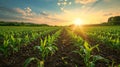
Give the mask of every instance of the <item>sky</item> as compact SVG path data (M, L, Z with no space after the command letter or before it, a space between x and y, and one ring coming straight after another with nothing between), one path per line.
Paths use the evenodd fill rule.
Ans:
M82 24L97 24L105 22L107 22L108 18L112 16L116 16L120 15L120 7L119 9L120 4L120 0L0 0L0 21L5 21L22 22L28 22L41 24L58 25L67 25L74 24L74 22L78 19L80 19Z

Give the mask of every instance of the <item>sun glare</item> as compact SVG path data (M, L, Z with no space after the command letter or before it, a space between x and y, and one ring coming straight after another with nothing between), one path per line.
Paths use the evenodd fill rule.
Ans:
M74 24L78 26L83 24L83 21L79 18L78 18L74 20Z

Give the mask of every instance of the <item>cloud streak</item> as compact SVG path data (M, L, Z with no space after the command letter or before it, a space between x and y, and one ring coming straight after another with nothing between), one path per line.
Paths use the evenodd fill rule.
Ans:
M26 14L26 16L31 16L35 13L33 13L31 8L30 7L26 7L28 8L24 8L26 9L24 10Z
M75 0L75 3L86 4L93 3L97 1L98 0Z
M39 13L41 14L40 15L46 16L50 16L49 15L47 12L43 11Z
M14 8L14 9L17 13L22 15L25 16L26 14L27 13L23 10L19 8Z
M10 8L4 7L0 7L0 19L8 19L17 20L15 19L19 20L17 19L24 20L28 20L24 17L31 17L35 15L35 13L31 11L33 10L29 7L25 8L26 9L14 8Z

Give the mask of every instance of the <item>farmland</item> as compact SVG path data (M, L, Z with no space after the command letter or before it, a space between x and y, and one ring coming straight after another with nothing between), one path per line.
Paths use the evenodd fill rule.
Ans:
M37 27L13 26L1 26L0 29L0 67L120 67L120 26L96 26L84 27L80 26L68 27L54 27L50 26L42 27Z

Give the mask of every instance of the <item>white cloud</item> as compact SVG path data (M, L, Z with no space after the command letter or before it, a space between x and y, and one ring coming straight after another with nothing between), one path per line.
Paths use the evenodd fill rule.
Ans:
M43 11L39 13L41 14L39 15L47 16L50 14L45 11Z
M30 7L26 7L28 8L25 8L26 15L29 16L31 16L35 13L33 13L31 8Z
M58 0L57 4L60 8L63 12L64 11L66 7L71 5L73 3L69 0Z
M110 2L112 0L103 0L106 2Z
M32 9L29 7L27 7L26 9L25 7L25 11L28 13L32 12Z
M75 0L76 3L86 4L91 3L93 3L97 1L98 0Z
M20 14L25 15L26 15L26 12L23 10L19 8L15 8L14 10Z
M31 11L33 10L29 7L28 7L24 9L17 8L13 9L18 13L24 16L31 16L35 15L35 13Z

